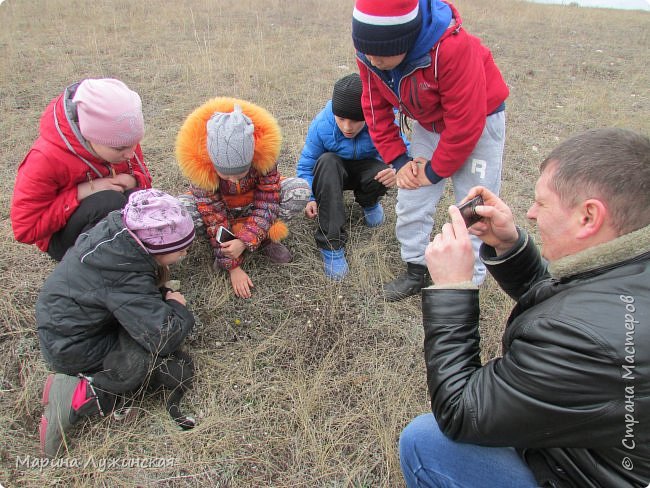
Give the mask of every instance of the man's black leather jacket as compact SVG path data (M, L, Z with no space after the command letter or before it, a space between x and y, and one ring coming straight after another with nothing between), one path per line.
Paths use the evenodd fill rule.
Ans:
M647 486L650 481L650 226L559 261L548 267L531 240L520 230L520 241L507 255L496 257L493 248L483 245L480 255L499 284L517 303L510 316L503 337L502 356L482 365L479 354L479 309L478 290L424 288L422 297L427 377L433 413L444 433L454 440L490 446L512 446L518 450L542 486L569 487L600 487Z

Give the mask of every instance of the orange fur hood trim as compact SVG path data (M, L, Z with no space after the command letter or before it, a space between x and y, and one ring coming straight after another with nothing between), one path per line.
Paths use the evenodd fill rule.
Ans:
M195 185L204 190L213 191L218 187L219 179L211 160L207 148L207 129L206 124L215 112L232 112L235 105L239 105L243 113L249 117L254 125L254 150L252 166L262 174L266 174L276 166L281 147L282 137L278 122L267 110L250 102L231 97L217 97L210 100L193 111L187 118L181 127L176 139L176 158L182 173Z

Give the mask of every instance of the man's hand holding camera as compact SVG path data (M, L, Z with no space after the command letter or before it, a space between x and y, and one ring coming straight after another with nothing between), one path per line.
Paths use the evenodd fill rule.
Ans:
M463 201L469 200L478 195L482 196L484 204L480 205L475 208L476 213L483 218L470 227L469 233L478 237L486 244L494 248L498 256L510 250L514 246L518 239L518 233L511 210L501 199L485 187L478 186L472 188L466 197Z
M441 230L428 245L425 251L425 258L430 275L434 285L450 285L470 281L473 275L474 261L474 255L468 232L460 212L456 206L449 206L449 213L452 221L444 224Z
M457 206L449 206L451 221L444 224L441 230L428 245L425 254L426 263L433 282L436 286L456 284L472 280L474 263L475 259L470 239L470 234L477 236L486 244L495 248L498 256L511 249L518 240L518 233L510 208L492 192L481 186L472 188L463 201L463 203L481 194L484 203L475 207L475 212L483 218L468 229Z

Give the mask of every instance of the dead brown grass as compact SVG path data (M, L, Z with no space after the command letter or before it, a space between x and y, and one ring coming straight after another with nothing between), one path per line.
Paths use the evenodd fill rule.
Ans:
M158 397L142 400L138 417L124 426L107 421L86 422L72 439L68 460L91 463L77 469L54 468L34 469L17 462L37 455L40 390L47 372L39 353L33 314L36 294L54 264L36 249L14 242L7 217L16 167L36 136L39 116L46 103L70 82L85 77L115 76L143 95L147 132L142 145L157 186L175 194L186 187L173 158L174 135L187 114L206 99L216 95L243 97L268 108L278 119L285 134L280 166L284 174L292 174L309 122L330 94L333 81L356 67L349 35L352 0L284 0L70 1L23 2L8 0L0 5L0 135L0 354L0 482L5 486L402 486L396 447L399 433L413 415L428 410L418 297L394 305L382 302L380 285L402 270L394 234L394 193L387 197L388 223L374 232L362 226L359 209L351 206L349 257L353 274L342 285L326 282L312 238L313 224L302 219L294 223L288 244L296 255L292 264L276 268L256 256L247 266L256 285L254 298L244 302L233 297L225 277L212 272L207 242L196 243L189 258L174 272L201 323L189 343L199 369L196 385L183 404L199 418L200 425L190 433L175 430ZM508 133L502 193L524 225L539 161L560 139L584 128L615 125L650 133L647 58L649 47L647 13L546 6L511 0L464 0L456 2L470 31L481 36L491 48L512 90L508 105ZM483 358L488 359L499 353L502 328L511 304L490 280L482 291ZM101 459L172 458L171 466L138 469L101 467Z

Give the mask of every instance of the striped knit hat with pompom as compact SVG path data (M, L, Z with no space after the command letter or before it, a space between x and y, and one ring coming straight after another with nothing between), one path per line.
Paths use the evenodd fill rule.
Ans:
M382 56L393 56L406 53L412 46L420 32L422 20L418 0L356 0L353 13L352 28L352 36L355 48L360 52L367 55Z

